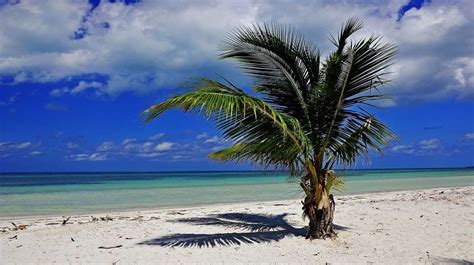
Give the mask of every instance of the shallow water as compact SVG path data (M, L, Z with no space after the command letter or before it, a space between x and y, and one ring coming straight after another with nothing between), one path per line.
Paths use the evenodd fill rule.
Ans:
M158 172L143 173L123 172L73 173L0 173L0 217L32 215L59 215L152 208L189 206L207 204L271 200L278 200L303 198L297 182L289 182L285 172L230 172ZM399 169L397 170L366 170L338 171L345 177L346 185L344 194L430 188L474 185L474 169Z

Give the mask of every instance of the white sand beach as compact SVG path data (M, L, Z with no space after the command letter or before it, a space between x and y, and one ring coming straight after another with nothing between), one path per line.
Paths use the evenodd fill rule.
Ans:
M112 213L94 214L99 220L93 221L90 215L72 216L65 225L60 225L64 217L3 218L0 222L0 264L88 263L115 264L211 263L243 263L366 264L370 263L383 264L471 264L474 260L474 186L469 187L447 188L367 194L337 197L335 222L338 237L334 239L308 241L304 237L304 228L306 224L301 215L301 202L295 201L260 202L209 206L189 208ZM27 225L26 229L16 230L11 222L18 226Z

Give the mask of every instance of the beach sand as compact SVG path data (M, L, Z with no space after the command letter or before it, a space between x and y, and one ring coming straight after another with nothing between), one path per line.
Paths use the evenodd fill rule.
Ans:
M117 213L101 214L93 214L99 221L91 221L91 215L72 216L65 226L61 224L63 217L3 218L0 222L0 255L0 264L61 263L141 264L186 263L208 264L213 263L256 263L369 264L416 264L420 263L471 264L474 260L474 187L460 187L344 196L336 197L336 211L335 222L338 235L336 239L317 240L309 241L304 238L304 228L306 224L301 215L301 204L298 200L217 205L178 209L168 209ZM29 225L23 230L14 230L11 221L18 225Z

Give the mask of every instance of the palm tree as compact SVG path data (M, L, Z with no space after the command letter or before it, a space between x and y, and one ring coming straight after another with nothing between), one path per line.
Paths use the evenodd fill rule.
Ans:
M335 236L333 225L335 202L330 190L343 184L342 179L332 170L335 165L350 166L359 156L368 157L370 150L378 152L394 135L386 126L363 108L375 100L383 98L378 88L389 81L386 77L386 71L396 53L395 46L382 43L381 37L370 37L348 43L348 38L363 27L360 20L351 17L343 26L337 38L330 38L336 48L324 61L320 62L320 52L300 34L291 28L273 24L246 26L230 32L223 42L220 58L232 58L237 60L240 66L255 82L254 93L249 94L225 79L221 82L204 78L196 79L189 83L190 91L170 98L145 110L146 121L153 120L170 108L180 108L187 112L196 111L213 120L224 136L233 145L208 155L213 159L220 161L251 161L261 166L288 170L293 177L297 178L306 198L302 201L304 214L309 220L309 227L306 238L315 239Z

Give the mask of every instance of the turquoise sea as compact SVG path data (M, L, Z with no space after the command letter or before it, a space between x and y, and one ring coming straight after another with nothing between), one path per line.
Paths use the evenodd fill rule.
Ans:
M269 171L229 171L227 172L139 172L51 173L0 173L0 217L40 215L65 215L98 212L106 212L136 209L182 207L197 205L252 201L263 201L302 198L298 183L289 181L286 172ZM359 170L337 171L345 177L346 187L342 194L347 194L427 188L474 185L474 169L398 169L394 170Z

